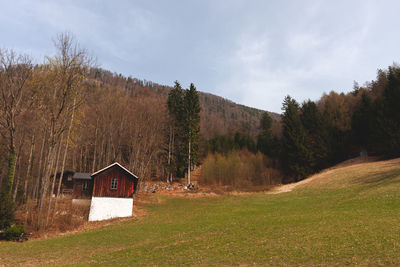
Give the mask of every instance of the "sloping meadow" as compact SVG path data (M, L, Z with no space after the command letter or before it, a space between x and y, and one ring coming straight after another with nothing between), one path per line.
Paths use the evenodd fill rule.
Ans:
M334 169L321 173L309 183L296 187L293 191L279 194L255 193L194 198L155 196L159 201L146 206L147 216L139 220L128 220L96 230L69 236L18 243L0 243L0 263L7 265L69 265L73 264L138 265L251 265L400 265L400 259L400 169L399 161L384 161L386 162L369 163Z

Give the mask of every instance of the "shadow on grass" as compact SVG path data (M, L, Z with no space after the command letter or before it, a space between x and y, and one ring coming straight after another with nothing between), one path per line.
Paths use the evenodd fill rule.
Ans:
M398 183L400 183L400 165L398 169L397 169L385 171L376 171L375 173L369 174L366 176L364 176L354 180L354 184L366 185L375 186L388 185Z

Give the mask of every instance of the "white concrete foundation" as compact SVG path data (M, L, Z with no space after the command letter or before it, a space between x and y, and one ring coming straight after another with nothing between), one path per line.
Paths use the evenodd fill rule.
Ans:
M98 221L103 220L120 217L127 217L132 216L133 198L123 198L101 197L92 197L89 215L89 221Z

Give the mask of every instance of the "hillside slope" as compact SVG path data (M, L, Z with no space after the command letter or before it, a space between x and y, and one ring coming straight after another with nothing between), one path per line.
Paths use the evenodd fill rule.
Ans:
M400 159L386 161L365 163L329 170L319 174L307 183L302 184L290 192L279 194L256 193L250 194L237 194L200 198L159 196L152 194L146 197L156 200L146 205L147 216L139 220L128 220L96 230L70 236L19 243L0 243L0 263L11 266L20 265L69 265L73 264L92 265L190 265L213 266L230 265L317 266L341 266L345 265L382 266L400 266Z
M232 134L238 132L249 135L257 136L261 115L265 111L235 103L222 97L199 91L199 95L201 107L201 132L204 137L208 139L218 135ZM92 69L90 74L91 82L96 84L96 86L107 87L114 87L118 88L122 91L137 97L154 94L154 96L160 96L166 100L171 87L157 84L150 81L135 79L137 78L126 77L101 69ZM275 134L279 134L280 130L280 115L276 113L270 112L269 113L273 120L273 124L272 129Z
M386 161L378 161L374 158L363 159L361 158L355 158L343 162L335 166L329 168L311 176L299 182L287 184L275 187L268 193L273 194L285 193L290 192L297 188L301 188L307 185L311 187L325 189L329 187L335 188L352 185L357 185L357 182L352 180L356 179L358 182L368 179L362 177L372 177L377 176L379 177L382 172L390 171L397 168L396 164L400 164L400 159L394 159Z

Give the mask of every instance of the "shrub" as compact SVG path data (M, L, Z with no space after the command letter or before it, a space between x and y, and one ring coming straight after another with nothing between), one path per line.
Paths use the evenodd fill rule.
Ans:
M274 168L274 162L266 156L260 153L255 154L246 150L241 151L232 151L226 154L210 154L204 159L202 167L201 180L203 184L239 187L258 186L273 185L281 182L283 175L278 169Z
M12 240L16 241L19 240L25 235L26 231L24 225L13 225L4 231L2 235L3 239L10 241Z
M14 223L15 211L15 206L11 199L10 198L7 193L1 192L0 193L0 230L3 230L9 227Z

